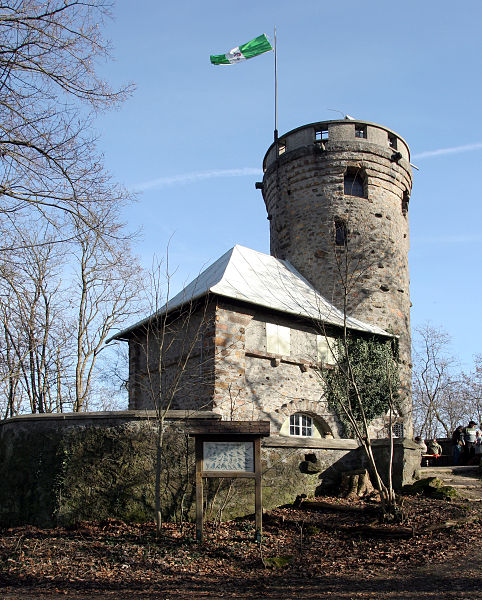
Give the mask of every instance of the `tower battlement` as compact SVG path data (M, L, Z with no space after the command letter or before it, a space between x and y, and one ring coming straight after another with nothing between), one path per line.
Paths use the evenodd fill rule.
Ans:
M407 163L409 169L410 157L410 150L405 140L392 130L371 122L344 119L340 120L323 121L301 126L286 133L279 137L278 143L273 143L268 150L263 160L263 171L265 172L284 154L310 147L321 147L325 150L335 150L342 143L351 144L355 142L360 145L360 150L368 150L371 145L378 146L378 152L385 150L390 158L396 151L401 154L400 159Z

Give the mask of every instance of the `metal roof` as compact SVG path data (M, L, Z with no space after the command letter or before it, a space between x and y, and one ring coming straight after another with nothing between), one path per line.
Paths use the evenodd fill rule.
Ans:
M207 268L157 312L113 336L107 342L116 339L120 339L157 316L168 313L178 307L211 293L227 298L238 300L284 313L310 319L332 325L343 326L343 313L329 302L288 262L242 246L236 245ZM392 337L391 335L376 325L371 325L347 316L347 328Z

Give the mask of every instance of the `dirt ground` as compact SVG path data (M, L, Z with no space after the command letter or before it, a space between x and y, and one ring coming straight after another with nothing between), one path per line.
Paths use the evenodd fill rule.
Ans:
M263 542L260 548L253 540L253 520L245 519L216 525L207 523L205 540L201 545L194 541L192 523L164 525L163 536L156 536L153 525L127 525L118 521L78 524L75 528L42 530L31 527L20 527L0 531L0 598L5 600L112 599L126 600L149 599L175 600L199 598L299 599L318 598L454 599L475 598L482 588L482 506L478 503L409 497L404 500L405 521L398 525L379 525L376 508L371 502L351 501L323 497L321 507L280 508L265 515Z

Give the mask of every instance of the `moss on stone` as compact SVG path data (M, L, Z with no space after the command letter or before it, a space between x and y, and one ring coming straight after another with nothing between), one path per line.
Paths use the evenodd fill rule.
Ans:
M444 483L440 478L434 477L428 477L416 481L412 484L404 486L402 490L404 494L415 495L423 495L434 498L443 499L451 499L457 497L458 493L454 487L444 485Z
M46 526L52 523L52 515L55 509L57 484L59 478L60 466L57 459L59 436L54 432L40 430L28 431L18 430L15 435L14 444L10 444L3 436L0 441L0 479L3 483L0 487L0 521L1 525L34 524Z

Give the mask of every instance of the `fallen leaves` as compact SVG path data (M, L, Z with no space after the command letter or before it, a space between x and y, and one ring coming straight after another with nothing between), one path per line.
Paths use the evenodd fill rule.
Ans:
M265 598L283 585L319 580L328 583L333 577L347 586L355 579L369 582L375 591L379 581L399 581L399 572L440 565L442 574L450 560L473 562L473 549L479 547L482 531L482 506L420 498L406 498L404 507L408 519L402 526L418 534L414 537L380 537L375 529L385 528L389 532L390 525L374 525L373 509L367 504L332 498L318 499L320 510L306 511L299 508L281 508L266 514L262 547L255 545L253 522L248 518L215 526L206 522L204 544L194 542L194 524L165 524L162 536L158 537L152 524L126 524L115 519L96 523L83 522L69 529L42 530L28 526L0 531L0 583L7 586L28 588L33 585L60 594L87 589L108 594L116 589L119 598L141 598L146 590L170 589L173 598L201 597L209 584L212 594L208 597L241 597L241 590L253 587L266 588ZM430 585L430 581L421 578L418 586ZM481 582L476 577L473 584L475 591Z

